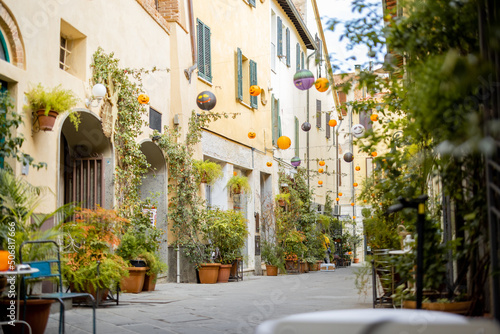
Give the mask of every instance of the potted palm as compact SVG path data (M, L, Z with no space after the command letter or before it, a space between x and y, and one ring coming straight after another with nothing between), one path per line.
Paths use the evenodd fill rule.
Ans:
M251 188L248 181L248 178L244 176L239 175L235 175L229 179L226 186L232 194L237 194L244 193L248 194L251 192Z
M223 283L228 281L232 265L234 261L241 257L240 250L244 245L248 234L246 222L241 212L230 210L223 211L217 208L210 210L205 229L207 239L210 240L212 245L215 249L215 261L221 264L218 277L218 282Z
M59 114L64 112L69 111L69 118L77 130L80 123L80 113L71 111L71 109L77 104L78 100L72 91L64 89L59 85L51 89L44 88L41 83L39 83L25 93L28 103L28 104L34 115L38 120L40 130L47 131L51 131Z
M196 174L196 178L197 182L202 183L212 184L223 176L222 167L218 164L209 160L194 160L193 164Z

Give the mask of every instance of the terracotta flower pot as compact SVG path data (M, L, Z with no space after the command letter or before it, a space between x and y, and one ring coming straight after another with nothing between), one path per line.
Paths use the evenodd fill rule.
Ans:
M278 270L277 266L270 265L266 265L266 270L267 276L278 276Z
M353 261L353 263L359 263L359 258L354 258Z
M145 276L144 283L142 291L154 291L155 289L157 277L157 275L155 274L148 275L146 274Z
M426 303L422 303L422 309L430 310L435 311L439 311L457 314L466 314L470 309L472 302L470 301L464 301L462 302L458 302L440 303L436 302ZM403 308L412 309L416 309L416 301L405 300L403 303Z
M198 268L200 283L205 284L212 284L217 283L219 271L221 264L219 263L204 263L200 264L199 270Z
M121 291L125 292L134 293L138 293L142 291L144 283L145 275L147 267L128 267L127 269L129 272L129 277L122 278L120 285Z
M218 275L218 278L217 283L227 283L231 272L232 264L221 264Z
M50 312L51 304L55 301L51 300L38 300L32 299L27 301L26 313L26 317L23 317L24 300L20 300L19 311L19 319L24 320L29 324L32 330L32 334L44 334ZM16 322L15 326L7 325L2 325L3 332L6 334L21 334L24 326L24 333L28 333L27 327ZM10 299L5 299L0 301L2 314L9 314L7 308L10 304ZM17 303L12 305L17 307Z
M49 111L48 115L45 115L45 110L41 109L36 112L37 114L39 125L40 130L47 131L52 131L54 125L57 117L58 113L54 111Z

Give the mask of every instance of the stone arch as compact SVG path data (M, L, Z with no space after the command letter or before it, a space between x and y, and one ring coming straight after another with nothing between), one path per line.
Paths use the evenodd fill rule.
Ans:
M0 2L0 26L5 33L5 39L9 49L10 61L13 65L25 70L25 50L24 45L20 31L17 22L9 9L5 5L3 2Z

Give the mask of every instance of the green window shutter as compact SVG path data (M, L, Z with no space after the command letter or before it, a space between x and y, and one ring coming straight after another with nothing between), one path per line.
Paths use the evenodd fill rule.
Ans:
M282 28L282 21L280 17L277 17L277 55L278 57L283 56L283 47Z
M2 93L3 93L7 91L8 83L2 80L0 80L0 86L1 84L0 91ZM1 108L3 109L1 113L0 112L0 117L8 118L7 117L7 109L5 105L2 105ZM4 167L4 155L0 156L0 169L3 169ZM5 142L5 138L3 137L1 138L0 139L0 144L2 144ZM4 146L2 145L0 145L0 146Z
M304 52L301 52L301 69L302 69L306 68L304 66L304 57L305 59L304 55Z
M250 63L250 86L258 84L257 79L257 64L254 60L250 60L249 65ZM256 96L251 96L250 99L250 104L252 108L257 109L258 107L258 97Z
M328 140L331 136L330 133L330 129L331 127L329 125L330 118L330 114L328 113L326 113L325 116L325 125L326 133L326 137Z
M203 78L204 78L205 71L204 60L204 52L203 41L204 43L203 34L203 24L198 18L197 20L197 38L198 58L198 75Z
M242 63L242 52L240 48L237 48L237 99L241 101L243 101L243 85L242 78L243 80Z
M286 28L286 64L289 68L291 65L291 59L290 36L290 32L289 28Z
M198 57L198 75L202 78L211 82L212 81L211 64L211 51L210 28L198 19L197 20L197 35Z
M321 128L321 100L316 100L316 124L317 128Z
M300 64L300 46L298 42L296 45L296 71L299 71L301 69Z
M278 118L278 137L281 137L282 135L281 117L280 116L280 104L279 99L276 99L276 106Z
M204 38L205 58L205 62L204 60L206 70L205 71L206 79L211 82L212 81L211 60L211 37L210 28L205 25L204 28Z
M276 105L276 100L274 96L274 94L273 93L271 97L272 125L272 144L275 145L277 144L278 134L278 111Z
M256 0L249 0L249 2L248 0L249 4L253 6L254 7L256 7Z
M295 156L299 157L299 121L297 117L295 117Z

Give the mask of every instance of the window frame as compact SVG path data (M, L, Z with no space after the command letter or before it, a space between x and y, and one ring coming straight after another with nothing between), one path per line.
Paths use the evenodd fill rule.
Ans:
M198 77L203 79L211 83L213 78L212 74L211 59L211 29L198 18L197 19L197 36L198 58Z

